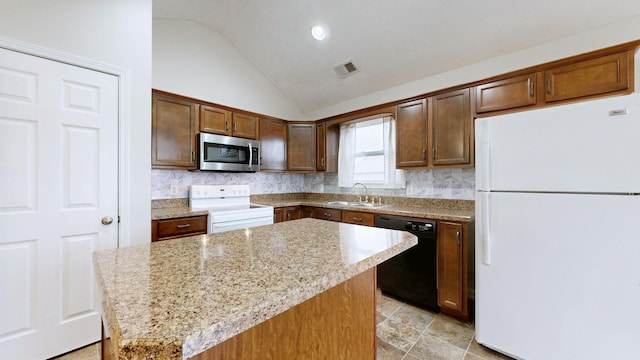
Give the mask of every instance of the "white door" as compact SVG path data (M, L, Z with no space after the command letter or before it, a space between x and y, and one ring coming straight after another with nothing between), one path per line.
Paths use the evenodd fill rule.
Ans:
M92 251L116 247L118 230L118 78L114 76L0 48L0 359L41 359L54 356L99 340L101 334L99 305L92 261ZM103 220L113 219L112 224L102 225Z

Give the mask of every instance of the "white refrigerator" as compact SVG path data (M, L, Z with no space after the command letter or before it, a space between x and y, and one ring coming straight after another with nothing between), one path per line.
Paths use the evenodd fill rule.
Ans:
M479 119L475 121L476 151L476 338L479 343L516 358L536 360L569 359L640 359L640 94L628 95Z

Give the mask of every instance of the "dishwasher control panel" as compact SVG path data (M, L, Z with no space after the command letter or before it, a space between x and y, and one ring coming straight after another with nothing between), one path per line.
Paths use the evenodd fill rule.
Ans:
M376 227L408 231L421 236L436 236L437 221L424 219L408 218L384 215L376 215Z

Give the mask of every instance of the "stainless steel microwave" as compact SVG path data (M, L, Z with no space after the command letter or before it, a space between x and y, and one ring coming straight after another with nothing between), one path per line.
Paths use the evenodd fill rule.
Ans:
M234 172L255 172L260 170L260 142L255 140L205 133L199 133L199 151L200 155L199 168L201 170L223 171Z

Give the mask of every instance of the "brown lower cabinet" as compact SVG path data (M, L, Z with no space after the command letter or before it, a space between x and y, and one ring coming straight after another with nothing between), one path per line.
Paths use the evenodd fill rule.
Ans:
M154 220L152 222L152 242L173 239L188 236L206 234L207 232L207 215L201 215L199 216L183 217L177 218Z
M469 285L469 281L473 281L473 257L468 253L470 252L468 237L468 224L445 221L438 221L437 253L438 263L437 267L438 287L438 303L442 312L464 320L471 320L471 313L468 289Z
M293 220L300 219L302 216L302 210L301 206L290 206L288 207L278 207L274 208L274 223Z
M371 226L375 226L375 214L371 213L364 212L350 211L346 210L342 212L342 222L346 223L362 225Z
M342 220L342 210L323 208L314 208L313 210L312 217L314 218L333 221L341 222Z
M438 305L442 312L467 322L472 319L473 301L470 297L470 290L474 285L473 223L463 223L452 221L438 221L437 260L438 298ZM286 221L287 208L293 215L289 219L311 217L326 220L369 226L375 226L375 213L304 206L274 208L274 216L275 222Z

